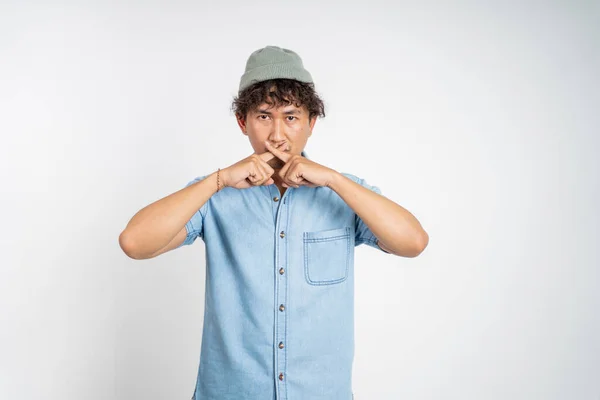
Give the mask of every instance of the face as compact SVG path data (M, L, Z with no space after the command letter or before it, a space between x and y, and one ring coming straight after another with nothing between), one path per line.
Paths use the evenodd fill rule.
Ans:
M276 147L291 154L301 154L311 134L316 120L316 116L310 119L306 106L297 107L293 104L274 108L265 103L263 103L254 110L248 112L246 118L237 117L238 124L245 135L247 135L255 152L259 154L267 151L264 141L268 141ZM275 159L270 161L271 167L278 168L284 164L279 160Z

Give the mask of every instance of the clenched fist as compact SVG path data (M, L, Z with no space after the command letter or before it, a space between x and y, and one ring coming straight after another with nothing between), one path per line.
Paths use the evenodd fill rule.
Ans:
M255 153L244 159L222 170L221 171L223 183L223 187L231 187L239 189L249 188L253 186L269 185L274 184L274 180L270 177L274 174L274 169L269 166L268 162L276 157L268 151L259 155Z

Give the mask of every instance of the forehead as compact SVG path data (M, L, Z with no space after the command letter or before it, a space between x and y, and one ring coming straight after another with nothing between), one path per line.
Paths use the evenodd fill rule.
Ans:
M303 105L300 107L298 107L294 104L287 104L275 106L274 104L270 104L266 102L263 102L256 107L253 111L256 113L279 114L303 114L307 113L307 108Z

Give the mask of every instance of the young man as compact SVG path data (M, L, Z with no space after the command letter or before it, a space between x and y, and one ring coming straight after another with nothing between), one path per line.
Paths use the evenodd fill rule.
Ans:
M319 116L325 116L323 103L315 92L312 78L296 52L274 46L268 46L251 53L241 80L238 96L233 102L238 124L254 150L252 155L228 167L195 179L184 188L140 210L131 220L120 236L120 245L127 255L136 259L150 258L202 238L206 246L206 284L204 322L199 370L193 400L352 400L351 376L354 351L354 247L363 243L398 256L415 257L427 246L428 236L414 216L405 209L380 194L380 190L353 175L340 173L308 158L303 150Z

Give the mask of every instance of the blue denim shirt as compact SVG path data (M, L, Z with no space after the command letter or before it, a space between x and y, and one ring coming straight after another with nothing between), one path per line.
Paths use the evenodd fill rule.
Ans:
M204 321L199 368L193 400L349 400L353 399L351 378L354 350L354 247L364 243L380 250L372 232L345 202L332 190L326 187L311 187L288 188L282 196L275 184L244 189L225 188L214 194L186 224L187 236L182 246L191 244L200 236L206 245L206 275ZM363 186L378 193L379 189L350 174L342 174ZM199 177L189 182L187 186L205 178Z

